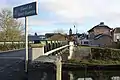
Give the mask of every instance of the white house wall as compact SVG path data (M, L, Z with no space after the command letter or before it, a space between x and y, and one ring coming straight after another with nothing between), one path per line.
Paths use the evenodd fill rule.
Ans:
M114 36L114 41L117 42L117 35L119 38L120 41L120 33L115 33Z

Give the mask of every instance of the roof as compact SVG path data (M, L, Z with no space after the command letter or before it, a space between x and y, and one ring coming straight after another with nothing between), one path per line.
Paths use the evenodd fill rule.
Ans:
M45 40L45 36L43 35L34 36L36 35L29 35L28 38L29 41L40 40Z
M66 35L61 34L59 33L60 34L55 34L52 36L47 39L49 40L66 40Z
M79 34L78 37L81 41L82 40L88 38L88 35L86 34Z
M120 27L118 27L114 29L114 33L120 33Z
M49 38L53 36L54 35L59 34L57 33L46 33L45 36L47 38Z
M96 40L104 36L110 37L112 40L112 37L108 35L104 34L101 34L97 35L93 38Z
M97 25L92 28L93 29L88 30L88 32L91 32L94 28L99 27L105 27L111 30L112 29L103 23L105 22L99 22L101 23Z

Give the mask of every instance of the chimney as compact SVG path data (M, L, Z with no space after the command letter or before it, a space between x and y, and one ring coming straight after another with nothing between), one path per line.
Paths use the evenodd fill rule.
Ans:
M100 22L100 25L104 25L104 22Z

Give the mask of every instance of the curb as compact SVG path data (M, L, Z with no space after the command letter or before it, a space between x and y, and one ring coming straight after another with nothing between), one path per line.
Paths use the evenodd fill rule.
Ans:
M11 50L5 51L1 51L0 54L5 53L18 51L23 50L26 48L22 48L20 49Z

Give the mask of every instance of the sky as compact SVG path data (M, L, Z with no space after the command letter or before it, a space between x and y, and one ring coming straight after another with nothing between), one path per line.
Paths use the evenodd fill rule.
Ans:
M36 32L39 34L43 34L53 32L58 29L63 29L67 34L69 30L71 27L73 30L73 32L75 32L73 24L74 25L75 25L78 30L79 34L80 33L86 32L94 26L100 23L100 22L104 22L107 25L112 28L119 27L120 25L120 4L120 0L0 0L0 9L7 8L11 10L15 7L20 5L36 1L38 2L38 15L28 17L28 20L29 34L33 34ZM23 22L24 25L24 18L20 18L19 20Z

